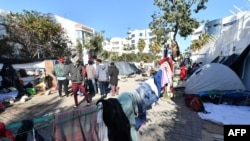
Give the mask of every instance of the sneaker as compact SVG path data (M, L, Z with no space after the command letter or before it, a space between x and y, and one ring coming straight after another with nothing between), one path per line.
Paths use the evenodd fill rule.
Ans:
M88 106L92 105L88 102L87 105Z

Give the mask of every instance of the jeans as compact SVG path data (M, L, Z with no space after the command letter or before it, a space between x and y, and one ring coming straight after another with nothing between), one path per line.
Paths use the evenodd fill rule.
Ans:
M99 81L99 85L100 91L101 96L103 96L107 95L106 89L107 85L106 83L108 82L105 81Z
M64 91L66 96L68 96L68 92L69 94L68 89L68 80L66 79L64 80L60 80L56 81L58 82L58 91L60 98L62 95L62 85L64 87Z
M142 98L144 102L142 103L146 105L143 105L143 107L146 107L146 109L152 105L153 103L157 102L158 98L158 96L154 94L154 93L151 88L149 84L145 83L142 84L136 89L137 93L141 96L139 97Z

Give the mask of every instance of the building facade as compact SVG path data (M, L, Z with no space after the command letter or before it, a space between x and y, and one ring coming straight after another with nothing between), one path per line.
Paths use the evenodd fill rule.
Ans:
M145 47L142 53L152 53L150 49L150 45L154 36L151 30L149 29L144 29L142 30L132 30L128 31L128 37L123 38L119 37L116 37L105 40L103 45L105 50L113 52L119 52L120 56L121 55L124 53L137 53L139 52L138 45L139 40L142 39L145 41ZM162 46L162 50L158 55L162 56L161 55L163 54L163 50L164 48Z
M250 22L250 11L241 11L233 15L219 19L213 20L209 22L205 25L199 28L194 32L192 37L191 38L192 40L196 39L203 33L207 33L211 35L212 39L199 50L198 51L192 52L192 60L195 62L199 62L201 61L205 63L209 63L218 56L228 56L234 54L241 54L243 50L247 47L250 42L249 33L250 28L249 24Z

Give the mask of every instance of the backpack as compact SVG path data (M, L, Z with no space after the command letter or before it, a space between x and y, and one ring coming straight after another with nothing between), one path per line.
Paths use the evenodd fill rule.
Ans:
M193 98L190 103L190 107L193 111L198 112L205 112L205 108L202 101L200 97L197 96Z
M62 64L58 64L56 65L54 70L57 77L64 77L65 75L65 68L63 67L66 67Z

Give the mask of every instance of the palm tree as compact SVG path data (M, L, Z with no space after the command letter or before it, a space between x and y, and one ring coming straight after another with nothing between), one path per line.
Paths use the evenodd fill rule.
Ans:
M211 35L207 33L203 33L205 34L201 34L198 39L193 40L190 46L192 50L196 51L201 49L202 47L208 43L211 37Z
M162 51L162 47L161 43L157 42L156 38L152 38L152 41L150 45L149 46L150 49L153 55L155 55L161 52Z
M144 52L143 51L146 45L145 40L140 38L137 44L138 49L140 52Z
M194 40L193 40L190 46L193 51L196 51L200 49L201 48L201 44L200 40L196 39Z
M95 32L92 38L86 43L85 41L85 45L84 47L89 50L90 55L93 56L100 56L102 54L103 50L103 46L102 44L104 40L104 35L103 37L104 31L100 31L102 32Z

